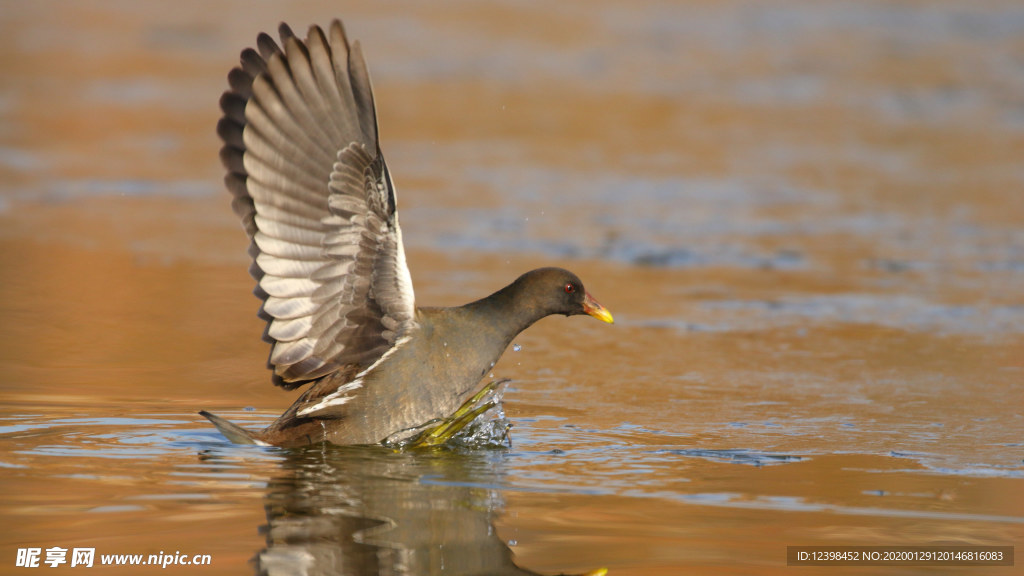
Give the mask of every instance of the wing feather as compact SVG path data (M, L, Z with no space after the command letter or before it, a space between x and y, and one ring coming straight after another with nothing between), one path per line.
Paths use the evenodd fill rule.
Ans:
M228 173L224 181L234 197L232 204L250 237L257 296L262 299L261 316L268 321L265 337L271 345L269 360L276 384L291 388L344 369L351 374L379 359L414 322L414 296L405 259L396 209L395 190L379 148L371 82L358 44L350 45L340 21L334 21L327 32L314 25L302 41L284 24L279 28L280 46L267 34L259 34L255 48L242 51L241 66L228 73L229 89L220 100L224 114L216 129L224 144L220 154Z

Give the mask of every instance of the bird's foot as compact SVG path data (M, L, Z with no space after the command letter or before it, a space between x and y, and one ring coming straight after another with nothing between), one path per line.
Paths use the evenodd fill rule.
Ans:
M459 407L453 414L446 418L432 421L411 431L404 431L393 435L384 441L385 445L401 450L441 446L450 440L478 417L497 405L509 379L501 379L489 383Z

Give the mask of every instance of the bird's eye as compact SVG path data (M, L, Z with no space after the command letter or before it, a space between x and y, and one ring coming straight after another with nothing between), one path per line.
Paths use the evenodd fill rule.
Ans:
M568 294L574 293L576 289L575 286L571 283L567 283L564 288L565 292Z

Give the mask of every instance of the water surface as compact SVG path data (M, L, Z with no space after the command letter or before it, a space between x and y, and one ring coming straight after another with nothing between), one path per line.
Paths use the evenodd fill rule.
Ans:
M316 5L189 1L158 4L7 3L0 27L0 304L3 381L0 414L0 573L15 573L18 548L96 548L96 573L127 573L128 567L99 566L99 554L211 555L210 565L166 567L185 574L308 573L571 574L607 567L611 574L786 574L786 545L1018 545L1024 541L1024 239L1024 9L1014 3L810 2L561 3L556 6L469 3ZM419 304L452 306L488 294L535 265L570 266L616 317L613 327L583 318L547 318L520 336L493 372L512 379L504 408L513 425L511 447L397 454L382 448L315 447L296 451L231 446L195 412L206 408L254 427L267 424L295 398L270 386L242 233L222 188L214 126L226 72L257 33L287 19L296 29L339 16L362 42L375 83L384 151L398 183L404 235ZM879 568L848 567L835 573L881 573Z

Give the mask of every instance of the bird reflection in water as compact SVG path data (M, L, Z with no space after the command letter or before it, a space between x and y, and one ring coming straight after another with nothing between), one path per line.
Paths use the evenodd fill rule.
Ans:
M538 573L516 566L510 547L499 536L493 524L504 508L498 485L502 474L500 452L489 450L461 450L439 449L398 452L379 446L338 447L326 444L287 451L279 476L269 481L265 498L267 525L261 528L268 544L254 559L258 574L271 576L288 575L530 575ZM607 573L602 569L589 572L587 576L597 576Z

